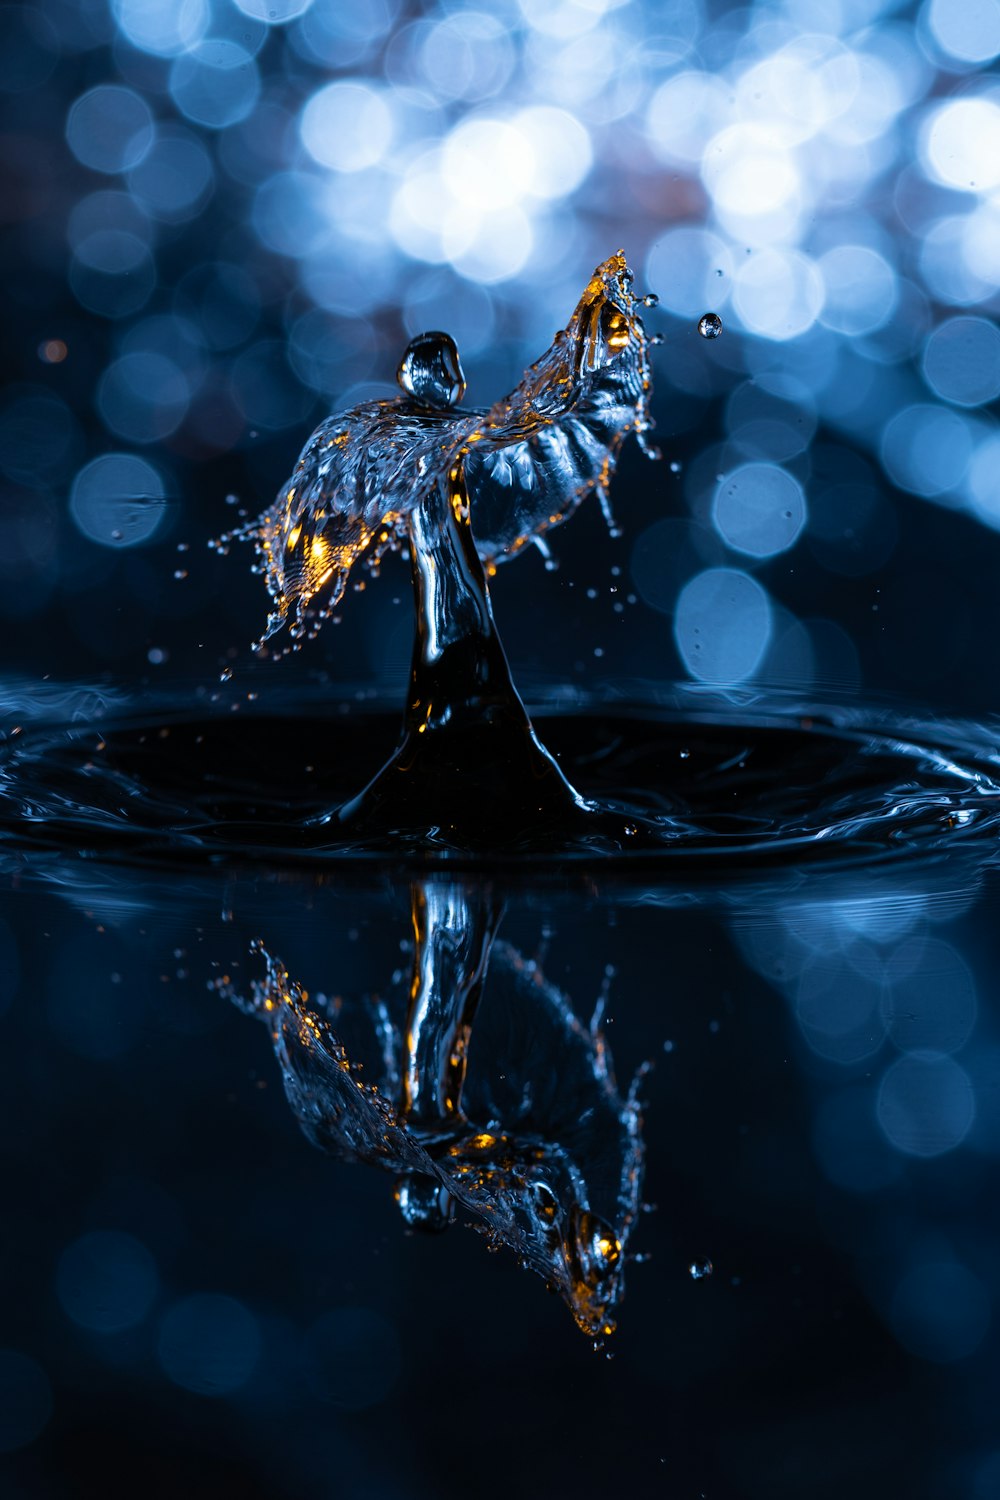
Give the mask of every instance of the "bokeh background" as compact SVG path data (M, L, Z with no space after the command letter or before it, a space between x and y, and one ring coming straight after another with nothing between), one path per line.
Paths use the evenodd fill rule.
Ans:
M475 403L507 389L568 316L595 263L620 246L659 301L654 410L665 458L655 467L628 449L612 497L625 534L612 541L594 505L553 536L558 572L532 552L493 581L494 606L518 681L535 697L567 684L629 692L679 681L717 693L898 706L991 719L1000 695L1000 449L995 405L1000 389L1000 0L813 0L407 4L385 0L53 0L2 7L4 391L0 405L0 602L9 717L45 701L78 711L216 697L225 709L304 685L401 694L413 631L407 573L399 558L302 654L279 665L250 655L266 606L248 556L211 554L206 541L269 503L314 424L332 409L391 392L400 351L413 333L440 326L457 336ZM536 1283L459 1231L434 1244L403 1237L385 1181L312 1152L289 1117L265 1033L206 988L223 971L246 974L249 938L261 932L307 986L361 992L384 982L408 930L406 890L369 896L260 876L160 880L66 864L48 872L58 891L23 893L6 875L0 931L0 1016L5 1040L0 1435L16 1500L89 1494L433 1497L454 1484L483 1497L588 1487L684 1500L801 1500L802 1495L996 1500L1000 1486L996 1217L1000 1082L995 878L947 865L853 885L719 893L717 907L656 889L621 909L580 892L514 899L503 934L529 955L549 931L548 972L585 1014L614 967L608 1033L623 1075L649 1057L649 1196L660 1203L636 1237L655 1262L632 1272L613 1364L594 1354ZM718 340L697 335L705 311L724 320Z
M521 680L766 683L821 697L861 691L985 711L995 703L1000 444L993 407L1000 390L1000 90L993 68L1000 40L997 0L769 0L747 7L693 0L411 5L384 0L54 0L45 7L5 6L3 264L7 386L0 415L2 610L16 630L12 664L29 673L194 683L245 657L265 609L244 557L209 558L205 540L270 502L312 426L331 409L388 393L406 339L431 326L452 331L464 355L472 401L489 404L563 325L595 263L620 245L660 302L655 408L665 459L657 469L628 454L614 497L626 537L612 543L594 510L553 539L563 568L550 578L536 554L496 580L499 623ZM301 668L392 685L406 670L411 629L405 568L398 561ZM695 332L702 312L719 312L726 331L710 344Z

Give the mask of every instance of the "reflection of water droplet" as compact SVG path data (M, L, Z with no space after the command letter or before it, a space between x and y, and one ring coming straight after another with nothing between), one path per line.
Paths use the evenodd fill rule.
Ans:
M706 313L698 322L698 332L704 339L715 339L721 334L723 327L721 318L716 313Z
M713 1275L714 1267L712 1261L706 1258L701 1260L693 1261L689 1267L689 1273L692 1279L697 1280L704 1279Z
M453 1217L452 1201L450 1195L441 1183L420 1173L400 1177L396 1185L395 1197L403 1217L409 1227L427 1233L439 1233L447 1228Z

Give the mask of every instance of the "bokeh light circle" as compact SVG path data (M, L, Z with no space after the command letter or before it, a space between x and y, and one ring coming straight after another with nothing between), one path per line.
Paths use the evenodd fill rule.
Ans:
M364 84L355 82L335 82L324 87L309 98L300 120L300 137L309 155L320 165L350 174L371 167L384 158L393 140L394 123L392 110L384 94Z
M949 56L963 63L978 64L989 62L1000 53L1000 0L942 0L929 0L925 13L930 30L938 46Z
M75 101L68 114L66 130L67 143L79 161L93 170L108 174L124 173L143 160L153 144L155 129L152 113L144 98L131 89L114 84L102 84L91 89Z
M210 156L201 141L193 134L177 126L169 131L161 131L149 153L128 175L128 185L136 203L157 219L168 222L179 222L194 215L203 204L214 184L215 170Z
M174 59L169 76L169 89L177 108L192 122L210 129L220 130L246 119L253 110L260 92L259 70L253 56L237 42L222 38L209 38Z
M128 40L138 49L156 56L169 57L185 52L199 43L207 32L210 16L208 0L111 0L116 23Z
M992 322L980 317L956 316L940 324L932 331L925 344L922 366L925 380L937 396L953 403L969 407L982 405L995 400L1000 393L1000 329Z
M977 1012L976 984L968 964L953 945L941 939L910 939L895 951L893 962L898 976L884 998L883 1012L892 1042L904 1052L931 1051L950 1054L958 1051L968 1039L974 1026Z
M116 1333L137 1325L149 1314L158 1292L159 1278L153 1257L142 1243L130 1235L111 1231L96 1231L84 1235L69 1246L60 1258L56 1281L57 1295L64 1310L75 1323L91 1331L104 1334Z
M890 1323L896 1338L911 1353L935 1363L952 1363L974 1354L981 1344L990 1322L990 1294L980 1279L964 1266L954 1261L926 1262L910 1271L900 1282L893 1297L890 1310Z
M818 319L824 305L824 284L818 269L807 256L797 250L765 249L750 256L737 268L733 297L734 305L742 323L748 331L776 341L795 339L808 331Z
M313 4L313 0L232 0L237 9L250 18L261 21L268 25L284 25L304 15Z
M941 494L957 487L965 475L973 450L972 438L962 416L950 409L925 403L915 403L894 415L885 426L881 443L882 460L889 475L900 488L928 497Z
M930 115L921 140L922 154L928 171L943 185L962 191L983 193L990 191L1000 183L1000 106L991 99L978 97L960 97L939 104Z
M806 507L802 487L792 475L773 463L749 463L739 467L719 482L713 502L712 517L717 530L731 548L759 558L773 556L793 546L805 525Z
M165 515L165 485L158 471L146 460L128 453L108 453L94 459L79 472L73 484L70 501L70 514L82 533L91 540L111 548L125 548L139 545L151 539L160 527Z
M674 637L686 669L698 680L721 685L739 683L751 677L759 667L769 643L772 631L772 610L767 594L756 580L744 572L728 568L712 568L699 573L685 585L677 601L674 623Z
M169 359L155 352L124 354L111 364L102 376L97 393L97 406L106 427L117 436L135 443L152 443L161 441L175 431L185 416L190 398L190 387L182 371Z
M897 305L897 274L881 254L865 245L841 244L825 253L817 262L817 268L822 278L825 291L821 320L825 326L845 335L856 337L873 332L889 321Z
M891 1065L884 1075L878 1092L877 1117L885 1136L896 1149L906 1155L924 1158L940 1156L960 1145L972 1125L975 1113L974 1093L968 1073L949 1057L931 1052L904 1055Z
M729 287L733 266L733 257L725 241L710 230L699 226L683 225L670 230L655 243L647 259L645 273L648 284L656 293L663 308L688 321L696 321L708 306L722 304Z
M568 111L540 104L522 110L513 119L514 129L530 144L531 158L529 189L532 197L555 200L568 197L578 189L588 176L593 162L593 153L589 134L582 124Z
M647 139L656 156L668 164L694 165L700 162L710 139L718 133L720 120L725 121L732 108L731 94L721 79L701 71L685 71L670 77L656 89L649 102L646 118Z
M164 1372L173 1383L202 1396L211 1397L225 1396L242 1388L251 1377L259 1359L261 1340L257 1319L240 1301L226 1295L202 1293L180 1299L169 1308L162 1321L158 1341L158 1356Z
M515 64L516 53L514 41L500 19L483 10L464 9L445 16L430 28L420 44L420 65L424 75L438 96L447 99L481 100L499 91L507 81Z

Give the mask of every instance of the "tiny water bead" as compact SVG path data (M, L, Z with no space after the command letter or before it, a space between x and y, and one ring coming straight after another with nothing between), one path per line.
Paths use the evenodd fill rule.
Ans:
M689 1274L692 1280L700 1280L708 1278L712 1276L714 1271L714 1266L712 1260L705 1258L692 1261L689 1266Z
M722 318L716 313L706 313L700 319L698 325L698 331L702 338L711 340L719 337L723 330Z

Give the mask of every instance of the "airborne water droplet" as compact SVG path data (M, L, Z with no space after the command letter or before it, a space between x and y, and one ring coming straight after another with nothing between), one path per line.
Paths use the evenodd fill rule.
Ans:
M689 1267L689 1271L690 1277L694 1280L698 1280L708 1278L713 1274L714 1268L712 1261L706 1258L692 1262Z
M426 407L454 407L465 394L466 384L455 342L447 333L431 332L419 335L409 343L397 372L397 381L403 391Z
M698 332L704 339L715 339L721 334L723 327L721 318L716 313L705 313L698 322Z

